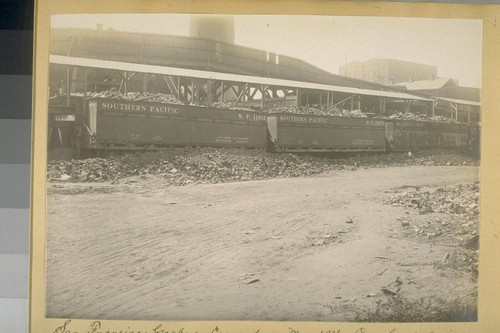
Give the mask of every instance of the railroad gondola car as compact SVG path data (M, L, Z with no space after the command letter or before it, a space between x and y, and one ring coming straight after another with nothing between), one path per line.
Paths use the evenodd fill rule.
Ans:
M274 150L277 152L384 152L386 149L385 130L385 124L383 120L364 118L307 115L294 114L277 114L268 117L268 126L269 136L273 143Z
M168 104L130 101L99 98L87 101L82 125L85 129L81 148L86 149L143 150L153 150L183 146L243 147L252 148L264 148L266 144L266 115L256 112L177 104Z
M463 124L425 121L407 120L385 120L385 129L388 146L386 149L394 151L414 151L432 148L445 148L462 149L467 147L470 139L470 126Z

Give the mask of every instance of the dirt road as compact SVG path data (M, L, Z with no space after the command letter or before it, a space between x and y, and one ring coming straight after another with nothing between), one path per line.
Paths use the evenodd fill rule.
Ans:
M450 299L473 292L476 285L467 273L436 266L445 255L453 251L452 242L444 238L424 242L404 237L405 230L397 219L403 217L420 221L437 217L439 213L423 214L383 203L392 191L404 191L400 187L451 185L478 181L478 167L394 167L390 168L337 171L321 176L180 187L142 186L138 183L109 185L69 184L50 188L48 199L47 260L47 316L52 317L171 320L301 320L352 321L357 310L372 310L391 295L381 290L399 280L396 292L409 300L424 297Z

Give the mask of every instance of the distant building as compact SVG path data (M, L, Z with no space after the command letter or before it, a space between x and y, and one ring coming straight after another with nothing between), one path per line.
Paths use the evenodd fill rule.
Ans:
M390 86L395 87L400 87L414 93L421 93L437 97L441 97L480 102L480 88L466 87L459 86L458 80L447 78L438 78L433 80L423 80L408 82L401 82Z
M393 59L371 59L364 62L351 62L345 65L340 66L340 75L348 77L372 82L382 84L390 84L402 82L422 80L432 79L437 77L437 67L433 66L409 62Z

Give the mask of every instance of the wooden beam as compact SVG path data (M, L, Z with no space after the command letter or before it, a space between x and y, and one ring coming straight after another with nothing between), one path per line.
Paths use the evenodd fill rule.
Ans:
M67 69L66 82L66 106L70 106L70 96L71 92L70 91L71 87L70 80L70 66L67 66L66 69Z
M262 83L261 86L261 109L265 108L264 107L264 105L266 93L264 89L264 85Z

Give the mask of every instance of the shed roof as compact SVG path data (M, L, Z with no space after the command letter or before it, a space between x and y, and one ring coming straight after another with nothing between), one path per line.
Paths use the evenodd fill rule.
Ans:
M412 91L413 90L437 90L442 88L448 85L456 85L455 81L450 78L439 78L432 80L421 80L410 82L401 82L393 85L400 86L404 86L408 90Z
M439 100L442 100L457 104L467 105L474 106L481 106L481 104L480 102L465 100L449 98L439 97L435 97Z
M171 67L103 60L87 58L50 55L49 62L53 64L69 65L74 66L94 68L110 69L126 71L168 75L215 80L269 85L279 87L285 87L327 91L338 92L356 95L377 96L399 99L428 101L432 100L421 97L405 93L373 90L313 83L290 80L235 74Z

